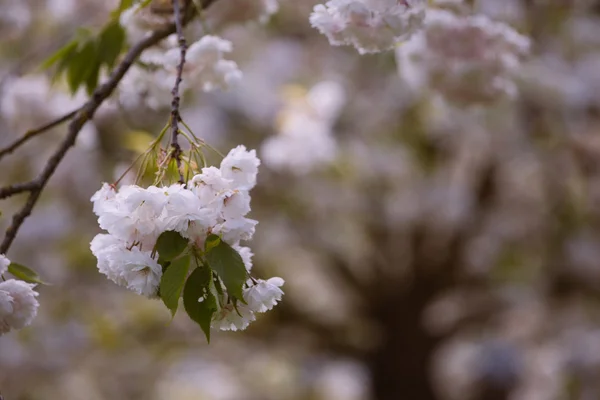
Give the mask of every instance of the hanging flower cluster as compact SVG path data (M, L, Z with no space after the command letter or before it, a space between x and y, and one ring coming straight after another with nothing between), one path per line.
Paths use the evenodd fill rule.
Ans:
M250 276L253 255L249 247L240 246L240 242L250 240L254 233L257 221L245 217L251 209L249 192L255 185L260 161L253 150L248 152L244 146L237 146L222 161L220 167L205 167L185 185L179 183L164 187L152 186L145 188L134 185L125 185L119 188L106 184L91 198L100 227L106 230L108 234L99 234L91 241L91 250L97 258L99 271L117 284L149 298L160 297L174 315L181 295L187 314L201 326L208 338L211 328L226 330L244 330L255 318L254 314L271 310L281 298L283 281L280 277L261 281Z
M417 90L421 90L426 87L431 87L449 100L462 104L488 102L504 97L514 97L517 93L517 87L514 81L514 73L521 66L522 60L529 52L530 40L505 23L493 21L484 15L468 16L461 16L446 10L432 9L427 12L426 22L423 30L397 49L397 56L400 73L407 83Z
M424 0L331 0L326 3L315 6L310 18L311 25L327 36L331 45L352 45L362 54L379 52L392 49L397 43L408 39L423 26L427 2Z
M141 58L146 66L133 66L121 83L119 91L119 99L122 104L129 107L135 107L140 104L144 104L153 109L158 110L169 106L171 99L170 91L174 84L177 74L177 66L179 62L180 52L175 36L170 36L164 43L164 47L157 47L145 53ZM224 59L226 53L232 52L233 47L231 42L217 36L207 35L190 45L187 51L186 60L181 87L183 91L193 88L200 88L205 92L211 92L217 90L226 90L239 82L242 78L242 73L234 61Z
M31 324L37 313L39 304L36 298L39 294L32 289L37 285L21 281L23 280L8 279L0 282L0 336L14 329L21 329ZM18 275L17 268L21 266L13 265L6 256L0 254L0 276L2 276L7 272Z

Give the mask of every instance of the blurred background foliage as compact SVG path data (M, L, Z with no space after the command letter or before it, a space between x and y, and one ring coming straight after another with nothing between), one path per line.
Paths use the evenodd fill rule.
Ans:
M330 128L338 149L334 160L302 174L262 165L251 217L260 221L252 244L255 270L286 279L284 302L241 333L218 332L208 347L200 329L180 314L172 321L164 306L115 286L98 273L88 243L99 230L88 200L104 181L114 181L164 125L169 113L121 106L116 99L103 105L54 176L31 217L26 221L8 257L36 269L52 285L40 287L40 311L32 327L0 337L0 391L6 400L68 399L353 400L496 400L600 399L600 48L600 3L595 0L477 0L468 2L476 11L509 23L533 39L532 54L519 77L520 98L483 107L461 108L446 104L429 93L412 93L399 77L393 53L359 56L353 49L333 47L307 23L314 0L280 0L280 10L265 24L246 20L247 3L259 0L219 0L206 14L208 26L234 44L232 56L245 75L241 85L223 93L187 93L182 118L209 144L224 151L239 143L257 149L284 124L290 102L303 101L314 84L334 80L344 88L344 106ZM61 0L1 0L0 29L0 146L82 103L85 92L69 96L66 81L51 86L39 63L73 38L78 27L102 28L116 2ZM44 134L2 161L1 185L34 178L65 132L64 126ZM5 229L11 216L25 198L18 196L1 202L0 228Z

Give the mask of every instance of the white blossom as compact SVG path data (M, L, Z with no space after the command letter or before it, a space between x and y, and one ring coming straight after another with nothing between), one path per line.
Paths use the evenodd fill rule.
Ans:
M100 272L112 281L121 286L126 286L126 282L121 273L119 265L116 261L115 253L116 255L121 249L126 247L125 243L112 235L106 234L97 234L90 243L90 248L93 254L97 259L97 267Z
M222 235L224 241L230 244L236 243L242 240L251 240L255 231L255 227L258 223L258 221L246 218L238 218L236 219L230 219L218 224L213 228L212 233L219 235Z
M217 216L213 209L203 208L200 199L191 191L184 188L183 185L176 184L169 187L166 191L167 199L159 219L161 226L161 231L176 231L180 233L185 233L189 226L190 222L194 221L198 225L205 227L209 227L216 224Z
M33 289L36 285L17 280L11 279L6 281L0 282L0 335L6 333L12 329L21 329L26 326L30 325L37 314L39 304L36 298L39 294Z
M90 245L92 252L98 259L98 270L120 286L124 286L137 293L149 297L153 297L156 295L162 274L162 268L155 259L152 258L151 251L141 251L137 246L132 246L128 247L126 243L111 235L99 234L92 241Z
M130 243L140 242L145 246L152 247L156 239L161 232L159 221L159 217L167 200L166 189L151 186L145 189L135 185L126 185L121 188L114 199L98 217L100 227L122 240Z
M88 99L83 90L79 91L71 96L53 87L48 77L41 75L9 76L5 78L2 87L2 96L0 96L0 115L14 130L19 131L29 129L64 114L64 110L79 107ZM84 130L91 130L94 124L86 124Z
M264 142L261 149L262 155L266 163L273 169L290 171L298 175L302 175L310 172L319 166L326 165L334 160L338 153L338 146L336 141L329 133L319 129L311 131L307 130L297 135L276 135L269 138Z
M219 37L210 35L206 35L199 40L191 44L187 50L186 59L184 66L184 77L183 84L187 87L191 87L200 86L205 92L209 92L219 89L227 89L241 80L242 74L235 62L223 59L224 54L232 51L232 43ZM165 53L165 57L164 66L174 74L180 62L180 49L177 47L169 50Z
M260 163L255 150L248 151L245 146L240 145L233 149L232 149L222 161L220 166L221 172L224 178L233 180L233 187L237 189L250 190L256 185L256 179Z
M203 206L207 206L213 204L214 207L215 202L222 202L227 192L230 188L233 182L231 179L227 179L222 175L222 171L215 167L206 167L202 169L202 173L194 176L190 182L189 186L194 194L199 198Z
M247 271L250 272L253 266L252 258L254 254L253 253L249 247L247 247L241 246L236 244L232 246L240 255L243 261Z
M279 4L277 0L260 0L260 6L262 6L262 9L259 15L258 19L260 23L266 23L272 15L278 12L279 8Z
M260 280L254 285L249 288L244 290L244 299L247 303L249 308L254 312L262 313L272 309L282 298L283 292L280 288L284 284L284 280L278 277L274 277L267 280Z
M255 319L254 313L249 308L249 307L241 303L238 303L235 308L232 304L227 304L216 313L214 314L211 326L216 329L227 331L230 330L234 331L246 329L250 322L254 321Z
M161 110L170 105L172 98L170 91L175 81L176 76L161 68L154 70L146 69L134 64L123 78L119 86L119 102L126 108L136 108L142 106L148 107L154 110Z
M263 144L261 152L266 164L274 169L288 171L300 175L308 173L315 169L330 163L336 158L338 150L337 142L333 136L332 128L346 100L346 96L343 88L340 83L333 81L322 81L313 86L308 92L298 90L290 91L289 97L285 99L286 104L281 112L278 134L267 139Z
M251 209L250 204L251 198L247 191L233 190L225 197L224 202L221 212L224 219L237 219L242 217L249 213Z
M11 262L4 254L0 254L0 275L4 274L7 270Z
M151 7L143 7L139 4L136 4L121 13L119 22L126 32L128 41L134 43L142 39L153 31L162 27L169 22L169 19L161 15L153 13Z
M155 110L160 110L169 106L172 99L171 90L176 80L181 53L175 36L171 35L159 45L144 52L141 59L147 65L143 67L136 65L132 66L119 85L119 100L122 105L128 108L133 108L145 106ZM187 51L181 85L181 91L198 87L207 93L219 89L225 90L239 82L242 77L242 73L235 62L224 59L224 54L232 51L232 43L217 36L206 35L198 41L191 44Z
M423 31L412 38L409 42L398 48L397 57L401 76L416 91L430 86L449 100L465 104L472 103L488 102L504 97L514 97L518 91L513 77L521 64L521 60L529 51L530 41L508 25L493 21L484 15L470 16L459 16L447 10L430 10L427 15L425 27Z
M107 183L103 183L101 189L96 192L90 199L93 204L93 212L98 216L104 212L110 207L111 203L115 201L116 193L115 188L111 185Z
M151 257L150 251L140 251L136 246L130 251L123 252L122 267L122 274L127 284L127 288L139 294L149 297L154 297L156 296L162 275L162 267L158 262Z
M381 52L393 48L397 43L408 39L422 27L425 16L426 0L331 0L324 5L320 4L315 6L310 18L311 25L328 37L330 44L335 45L353 45L361 54Z

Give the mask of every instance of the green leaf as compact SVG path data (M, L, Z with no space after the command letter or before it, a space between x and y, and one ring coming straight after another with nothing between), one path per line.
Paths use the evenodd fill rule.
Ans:
M178 302L182 292L188 272L190 264L190 256L189 254L175 260L171 263L163 274L160 284L160 294L164 303L171 312L172 316L175 316L178 306Z
M27 267L17 263L12 262L8 267L8 272L17 278L29 283L48 284L42 281L37 273L31 269Z
M133 6L133 0L121 0L118 9L121 12Z
M221 242L221 238L219 236L215 235L209 235L205 241L205 252L209 252L212 248L216 247Z
M217 309L216 299L210 291L209 287L212 279L212 274L210 269L203 266L195 269L186 282L183 295L184 306L187 313L192 320L199 324L205 335L208 343L210 343L210 330L212 317ZM204 301L198 301L202 296Z
M98 58L101 63L111 68L113 67L124 46L126 37L125 32L117 19L105 26L100 35L98 41Z
M82 83L86 82L87 79L90 74L96 67L98 63L96 56L96 44L92 41L88 41L77 53L73 54L68 63L67 68L67 82L72 93L76 92Z
M188 245L188 240L182 237L178 232L172 231L164 231L158 238L154 250L159 253L160 260L165 261L171 261L185 250Z
M229 294L244 303L242 288L247 279L247 272L242 259L238 252L225 242L219 239L219 243L206 251L206 260L211 269L216 272L223 282ZM215 241L218 236L210 234L206 241L207 244Z
M97 63L96 64L92 66L92 70L89 73L88 77L86 78L85 85L87 94L91 96L93 92L96 88L98 83L99 74L101 65Z
M78 44L78 40L72 40L43 61L41 65L41 69L47 69L49 68L58 62L67 59L77 50Z
M142 0L139 4L140 9L144 8L151 4L152 0Z

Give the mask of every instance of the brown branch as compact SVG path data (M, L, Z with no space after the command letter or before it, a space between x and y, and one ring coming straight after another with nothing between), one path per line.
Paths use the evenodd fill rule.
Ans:
M18 231L25 220L31 213L45 186L68 151L74 144L81 129L86 122L93 118L95 112L106 99L110 96L126 73L144 50L156 44L165 38L177 31L176 24L172 23L154 32L131 47L117 67L113 70L108 80L97 88L93 93L91 97L76 113L68 127L68 133L56 151L49 159L39 176L33 180L37 186L30 190L30 194L24 207L13 216L12 222L6 232L4 240L0 245L0 254L5 254L10 247ZM189 8L181 25L190 21L195 15L192 8ZM201 5L206 8L217 0L204 0Z
M172 157L175 159L179 176L179 183L183 184L185 183L181 169L181 159L182 151L178 141L178 137L179 131L178 124L180 117L179 109L180 103L179 87L182 81L182 76L185 63L187 48L187 44L183 32L182 20L179 0L172 0L174 18L180 51L180 61L177 67L177 74L174 86L172 90L171 116L170 120L172 131L171 142L171 146L173 149L173 153Z
M38 128L28 131L22 136L6 147L0 150L0 159L4 156L11 153L29 140L45 132L50 130L55 127L72 119L80 109L78 108Z
M0 189L0 199L7 198L20 193L26 192L30 192L37 189L39 185L36 178L33 180L28 182L20 183L1 188Z

